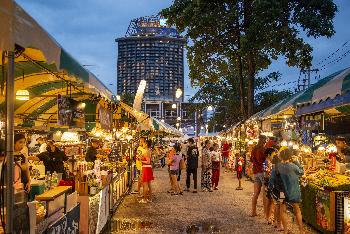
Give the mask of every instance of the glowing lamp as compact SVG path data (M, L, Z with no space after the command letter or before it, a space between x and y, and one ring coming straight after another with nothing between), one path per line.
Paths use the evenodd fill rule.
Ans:
M283 147L287 147L288 146L288 142L284 140L281 142L281 146Z
M16 99L18 100L22 100L26 101L29 100L29 91L27 90L17 90L16 95Z
M326 148L326 152L329 153L337 153L337 147L333 144L329 144Z
M176 98L180 98L182 95L182 91L179 87L176 91L176 95L175 93Z
M323 146L319 146L318 149L318 151L325 151L325 147Z
M172 109L176 109L177 107L178 106L174 103L173 105L172 103Z
M212 106L208 106L207 109L208 111L212 111L213 109L213 107Z
M65 132L62 134L61 141L64 142L79 142L80 138L79 140L79 136L77 132Z

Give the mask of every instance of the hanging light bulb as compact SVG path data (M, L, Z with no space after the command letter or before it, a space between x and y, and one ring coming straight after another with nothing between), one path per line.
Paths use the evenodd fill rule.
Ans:
M182 95L182 91L179 87L176 91L176 95L175 93L176 98L180 98Z
M29 100L29 91L27 90L17 90L16 95L16 99L19 100L25 100L25 101Z
M213 109L213 107L211 105L207 107L207 109L208 111L212 111Z
M119 95L117 95L116 98L117 101L120 101L121 100L121 96Z
M177 105L175 103L173 104L172 105L172 109L176 109Z

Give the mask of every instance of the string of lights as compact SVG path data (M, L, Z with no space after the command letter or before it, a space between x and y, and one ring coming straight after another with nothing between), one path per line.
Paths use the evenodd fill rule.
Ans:
M320 71L323 70L327 69L328 64L329 65L338 63L350 54L350 49L348 50L337 58L320 67L319 71L320 69Z
M325 58L318 62L314 67L318 67L322 65L330 59L334 57L337 54L346 48L350 43L349 44L350 40L349 40L344 43L343 44L343 45L336 50L330 54Z

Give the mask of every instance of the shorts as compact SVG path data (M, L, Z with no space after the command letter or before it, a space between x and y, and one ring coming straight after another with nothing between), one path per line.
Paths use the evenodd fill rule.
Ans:
M178 176L179 174L179 170L170 170L170 174L173 175L174 175Z
M254 174L254 183L256 183L262 185L263 185L265 181L264 176L264 174L262 173L256 173L258 174Z
M237 179L242 179L242 173L243 175L242 171L237 171Z

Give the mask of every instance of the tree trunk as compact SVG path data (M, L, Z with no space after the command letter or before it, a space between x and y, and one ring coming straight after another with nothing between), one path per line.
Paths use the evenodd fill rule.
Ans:
M240 108L241 114L243 118L243 122L244 121L247 119L246 110L245 112L244 98L245 100L244 85L243 70L242 63L242 59L240 55L237 56L238 62L238 70L239 86L240 104Z
M248 118L254 114L254 99L255 81L255 68L253 58L253 57L250 52L248 56L247 56L248 74L248 91L247 95L248 107Z

